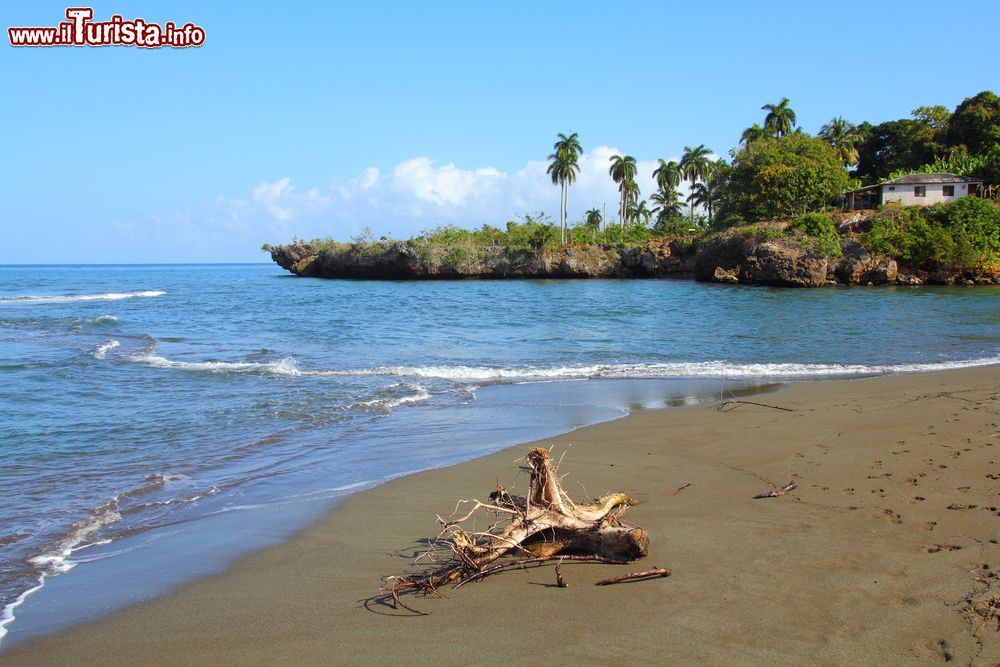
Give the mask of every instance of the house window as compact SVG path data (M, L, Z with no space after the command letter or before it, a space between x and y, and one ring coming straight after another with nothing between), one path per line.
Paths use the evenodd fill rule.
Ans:
M942 187L943 193L942 191L943 196L951 197L954 196L955 189L953 185L943 185Z
M889 191L895 191L895 186L889 186Z
M926 197L926 186L918 185L914 187L914 197Z

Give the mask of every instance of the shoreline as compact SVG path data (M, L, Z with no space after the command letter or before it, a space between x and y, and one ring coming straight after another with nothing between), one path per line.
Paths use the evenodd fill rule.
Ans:
M947 655L965 662L1000 650L996 637L975 635L976 604L1000 603L1000 586L990 574L1000 563L996 506L996 483L983 475L1000 474L1000 437L996 366L862 379L794 383L764 402L794 409L790 414L746 403L727 413L708 406L644 411L539 441L565 454L566 489L574 496L593 495L619 489L640 500L628 518L651 532L649 557L627 566L566 566L570 589L552 589L549 569L504 573L436 600L415 599L432 617L393 619L391 609L363 602L378 593L379 577L405 572L422 539L437 534L433 515L451 512L457 499L486 496L499 478L505 483L515 478L516 460L531 445L521 445L463 463L399 478L346 499L318 523L285 543L248 556L222 574L186 585L167 597L132 607L92 624L20 644L3 653L7 664L188 664L210 662L362 662L346 648L365 645L382 660L460 658L448 646L482 647L495 662L530 659L541 652L560 662L655 661L657 655L719 663L741 660L925 664ZM596 579L655 566L674 569L669 579L605 588L589 586ZM751 502L748 498L793 478L800 488L784 497ZM592 632L595 616L607 631ZM676 496L670 493L685 482L692 485ZM497 641L498 631L518 641Z

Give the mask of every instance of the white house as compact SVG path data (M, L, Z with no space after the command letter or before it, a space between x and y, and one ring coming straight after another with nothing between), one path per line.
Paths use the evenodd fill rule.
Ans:
M844 210L848 211L876 207L889 202L896 202L909 206L915 205L926 206L938 203L947 203L969 195L978 195L983 182L969 178L947 173L915 173L849 192L844 195Z

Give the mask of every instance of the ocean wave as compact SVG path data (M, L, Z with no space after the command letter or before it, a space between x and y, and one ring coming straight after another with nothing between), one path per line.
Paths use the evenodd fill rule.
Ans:
M102 360L106 358L107 352L120 346L120 343L116 340L112 339L107 342L97 345L93 353L93 357L96 359Z
M102 315L91 320L90 323L96 325L110 324L118 321L118 317L114 315Z
M92 510L91 516L72 525L65 536L58 542L52 550L27 560L30 564L41 570L41 575L50 576L64 573L75 567L76 563L69 559L72 553L81 548L95 545L86 541L105 527L121 521L121 515L118 510L118 500L114 497Z
M122 293L108 293L88 295L28 295L12 297L0 297L0 303L16 304L21 303L65 303L89 301L110 301L134 298L148 298L164 296L167 292L159 290L145 290Z
M1000 364L1000 356L937 362L886 364L810 363L742 363L720 360L688 362L615 364L596 364L572 366L472 366L468 365L390 366L342 370L304 369L291 357L269 362L178 361L151 354L133 356L131 360L157 367L221 373L264 373L295 377L359 377L378 376L452 381L459 384L476 386L485 383L503 383L570 380L597 378L647 379L660 378L781 378L842 377L936 371Z
M303 371L299 369L297 361L291 357L269 362L241 362L207 361L194 362L173 360L151 353L144 353L131 356L130 361L141 363L158 368L170 368L194 371L204 371L216 373L268 373L277 375L292 376L323 375L332 373L309 371Z
M534 367L448 366L395 366L337 372L344 375L412 377L424 379L443 379L465 384L589 379L594 378L712 378L721 377L744 378L797 378L891 374L955 369L996 364L1000 363L1000 356L941 362L874 365L863 364L811 363L739 363L718 360L699 362L652 363L644 364L603 364L572 366Z
M365 409L383 412L390 412L393 408L408 404L424 402L430 398L431 394L421 385L408 385L404 383L399 383L391 386L382 391L378 397L356 403L350 407L356 409Z
M214 487L185 496L132 504L126 504L133 499L169 487L176 482L187 480L187 475L153 474L146 477L141 485L116 495L92 509L89 516L71 525L62 536L41 554L27 559L27 564L33 567L32 584L0 610L0 641L8 633L7 628L15 619L15 609L31 595L44 587L47 578L63 574L76 567L82 559L74 555L86 549L107 544L154 528L157 524L148 522L116 532L107 532L109 527L122 522L123 516L143 511L160 510L176 505L191 503L201 498L216 494L219 490ZM155 516L163 516L162 510Z

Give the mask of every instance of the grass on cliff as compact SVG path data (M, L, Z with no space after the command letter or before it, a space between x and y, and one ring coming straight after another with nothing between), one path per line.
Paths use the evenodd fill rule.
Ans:
M808 213L797 217L790 221L774 221L767 223L761 223L740 228L737 232L759 243L786 239L797 243L804 248L813 249L831 258L838 258L842 256L840 238L833 220L830 216L822 213Z
M556 250L562 247L560 227L542 212L536 215L524 215L521 221L509 221L504 229L485 224L477 229L465 229L452 224L442 225L426 230L404 242L423 256L447 260L449 264L459 264L477 259L485 249L524 250L539 251ZM603 231L579 222L569 228L569 241L571 245L612 244L635 245L643 241L668 235L641 225L632 225L623 230L617 225L613 224ZM386 238L376 239L370 229L366 228L348 242L337 241L332 238L316 239L309 243L323 252L382 253L397 241Z

